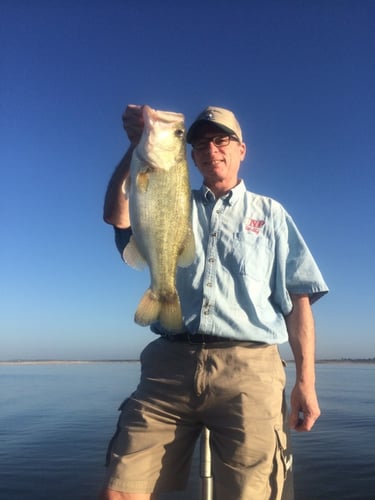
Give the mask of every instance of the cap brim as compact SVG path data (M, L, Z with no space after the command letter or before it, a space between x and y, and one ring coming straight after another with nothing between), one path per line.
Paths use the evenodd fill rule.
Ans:
M216 123L211 120L210 120L201 119L192 124L192 125L188 131L187 134L186 138L186 142L190 144L194 138L197 132L197 129L204 124L208 124L213 125L218 128L222 130L230 135L235 135L233 136L237 137L237 134L231 129L223 125Z

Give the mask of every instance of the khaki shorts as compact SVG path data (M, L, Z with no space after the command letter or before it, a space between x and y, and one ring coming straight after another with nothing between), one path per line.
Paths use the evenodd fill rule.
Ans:
M145 493L183 490L186 485L195 444L204 424L210 429L215 496L216 500L257 500L280 499L287 470L285 457L286 435L283 426L285 371L276 346L243 342L227 342L202 345L174 342L160 338L148 345L141 354L141 379L138 388L120 407L121 412L117 430L110 444L108 455L108 488L129 493Z

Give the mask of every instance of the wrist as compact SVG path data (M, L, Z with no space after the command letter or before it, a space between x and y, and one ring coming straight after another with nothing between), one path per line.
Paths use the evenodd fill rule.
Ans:
M315 374L298 374L297 372L296 377L296 384L297 384L302 387L315 387L316 380L315 378Z

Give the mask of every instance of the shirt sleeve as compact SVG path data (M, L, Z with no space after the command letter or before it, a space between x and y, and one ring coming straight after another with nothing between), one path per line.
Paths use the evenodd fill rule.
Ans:
M274 299L281 309L284 314L290 314L292 307L290 294L308 294L311 305L329 291L321 273L308 247L290 215L285 212L282 224L276 234L276 254L275 273L276 287L275 285Z
M118 250L120 253L121 257L123 257L123 253L126 246L129 242L132 232L131 228L122 229L115 227L114 226L115 242L116 246Z

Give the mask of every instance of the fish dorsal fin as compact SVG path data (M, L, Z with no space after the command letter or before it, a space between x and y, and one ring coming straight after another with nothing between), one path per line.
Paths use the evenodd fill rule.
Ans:
M133 236L131 237L123 252L123 260L130 266L134 268L139 270L143 270L147 266L147 262L139 250L139 249Z
M195 254L196 253L194 236L191 226L187 232L185 240L182 247L182 250L178 258L177 264L181 267L187 267L194 262Z

